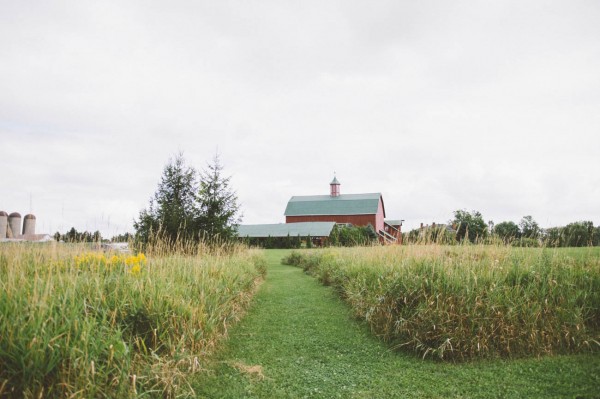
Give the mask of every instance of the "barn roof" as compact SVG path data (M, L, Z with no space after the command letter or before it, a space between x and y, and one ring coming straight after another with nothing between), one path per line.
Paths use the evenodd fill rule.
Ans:
M385 219L385 223L392 226L402 225L403 224L403 220Z
M298 236L305 237L309 235L312 237L328 237L333 229L335 222L301 222L297 223L264 224L244 225L238 225L238 237L283 237L294 237Z
M306 196L293 196L288 203L284 215L289 216L324 215L353 215L376 214L378 210L379 202L381 195L380 193L369 193L365 194L345 194L334 197L328 195Z

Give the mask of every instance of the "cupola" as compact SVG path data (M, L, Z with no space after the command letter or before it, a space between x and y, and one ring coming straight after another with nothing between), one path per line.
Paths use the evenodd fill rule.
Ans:
M330 196L332 197L336 197L340 196L340 183L334 175L334 179L331 181L330 186Z

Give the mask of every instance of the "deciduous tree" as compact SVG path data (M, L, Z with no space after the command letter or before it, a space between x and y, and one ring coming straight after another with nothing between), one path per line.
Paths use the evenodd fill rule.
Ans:
M487 234L487 227L480 212L474 210L470 213L465 210L458 210L454 212L454 219L449 222L457 228L456 238L461 241L467 238L472 242L484 238Z
M520 238L520 231L519 226L515 223L511 221L505 221L507 222L502 222L494 226L494 234L500 238L506 243L508 243L515 239Z
M520 220L519 226L521 231L521 235L526 238L530 238L535 239L539 238L540 234L540 229L538 223L530 216L525 216Z

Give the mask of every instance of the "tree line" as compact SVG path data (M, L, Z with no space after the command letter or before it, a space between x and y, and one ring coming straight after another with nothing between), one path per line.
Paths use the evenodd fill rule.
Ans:
M86 230L84 231L79 231L74 227L73 227L64 233L57 232L52 236L56 241L60 241L74 243L83 243L106 242L128 242L133 239L133 235L129 233L119 234L113 237L109 240L104 238L98 230L91 232Z
M100 242L104 239L101 234L98 230L94 232L84 231L81 232L76 230L75 227L73 227L65 233L61 233L57 231L52 237L57 241L76 243L87 242L87 243Z
M512 221L504 221L496 224L492 221L486 223L481 213L477 211L456 210L454 214L454 218L449 221L447 225L429 226L413 230L403 234L403 240L408 243L431 242L450 244L467 240L474 243L503 243L508 245L528 247L546 246L551 247L567 247L600 246L600 226L594 226L592 221L578 221L570 223L565 226L548 228L541 228L531 215L522 217L518 224Z

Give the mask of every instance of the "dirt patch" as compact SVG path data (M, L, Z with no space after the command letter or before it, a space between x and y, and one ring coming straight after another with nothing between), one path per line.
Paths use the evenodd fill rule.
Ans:
M257 378L260 380L264 380L265 378L262 366L258 365L246 365L240 362L234 362L236 363L232 363L232 366L239 370L241 372L250 376L250 377Z

